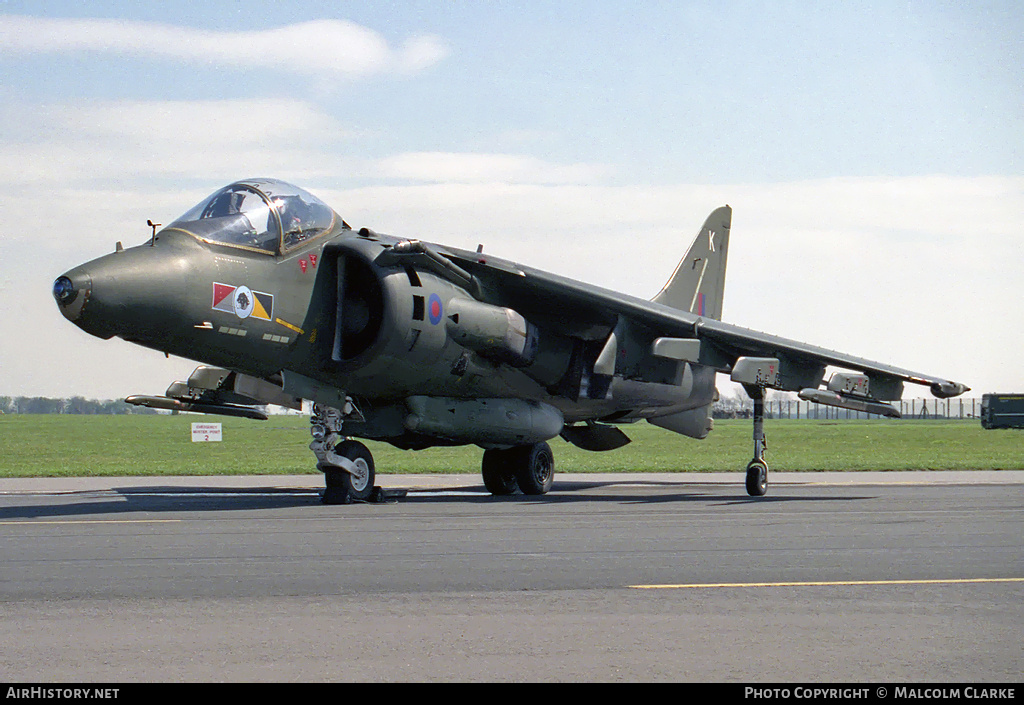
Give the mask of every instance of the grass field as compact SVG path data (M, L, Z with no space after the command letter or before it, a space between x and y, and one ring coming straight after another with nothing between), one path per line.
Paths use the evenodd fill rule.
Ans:
M134 415L112 416L62 415L0 415L0 477L150 475L291 474L316 473L306 416L278 416L266 421L184 415ZM769 443L767 457L772 470L801 471L1024 469L1024 432L1008 430L983 431L977 421L850 421L768 420L765 425ZM695 441L643 423L623 427L634 443L606 454L582 451L556 438L552 443L558 472L612 472L741 471L752 455L751 424L748 420L716 421L716 428L705 441ZM474 473L479 471L481 450L474 446L407 452L379 443L369 443L380 473ZM191 443L191 422L222 422L224 441L215 443Z

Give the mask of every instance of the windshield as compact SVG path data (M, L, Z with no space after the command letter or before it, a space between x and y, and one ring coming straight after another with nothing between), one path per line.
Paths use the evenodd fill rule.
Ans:
M338 218L332 209L314 196L299 188L277 180L261 179L236 182L216 192L169 225L168 229L181 230L207 241L269 253L286 252L308 240L330 231Z

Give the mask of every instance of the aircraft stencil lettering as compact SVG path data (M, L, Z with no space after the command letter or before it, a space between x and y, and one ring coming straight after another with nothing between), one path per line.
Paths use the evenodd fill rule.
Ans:
M727 206L713 210L663 289L648 301L474 252L352 228L326 204L300 188L272 179L249 179L222 188L139 246L119 250L70 270L55 281L53 294L63 315L85 331L105 339L115 337L202 363L186 381L172 383L164 396L132 396L126 401L152 407L266 419L260 405L275 404L300 410L303 399L313 400L310 447L326 480L325 503L369 498L376 473L371 453L357 438L385 441L404 449L473 444L483 447L482 476L493 494L544 494L553 486L554 458L548 441L557 436L588 451L609 451L630 442L619 426L641 420L699 440L711 431L716 374L727 374L754 399L754 456L746 468L746 490L757 497L767 490L762 404L766 388L797 392L802 399L894 417L905 383L925 385L940 399L963 394L966 385L724 323L721 318L732 210ZM848 370L824 379L828 365Z

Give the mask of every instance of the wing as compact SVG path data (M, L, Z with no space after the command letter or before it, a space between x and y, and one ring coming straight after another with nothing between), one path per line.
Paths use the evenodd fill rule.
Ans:
M901 398L903 382L927 386L936 397L947 398L970 390L967 386L941 377L920 373L726 323L652 301L648 301L478 253L442 248L442 255L471 275L478 283L481 298L489 303L512 308L540 326L585 339L598 340L605 338L623 321L649 333L652 344L660 340L677 340L691 343L676 347L687 351L676 358L712 367L720 372L735 374L737 362L744 358L770 358L778 361L777 375L765 386L788 391L819 387L827 365L865 374L871 378L871 396L876 399L893 400ZM669 348L663 342L660 350L651 349L652 356Z

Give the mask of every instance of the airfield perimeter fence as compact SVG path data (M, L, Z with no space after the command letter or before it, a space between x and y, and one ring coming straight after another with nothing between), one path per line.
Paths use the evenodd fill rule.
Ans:
M70 400L35 397L0 397L0 414L81 414L170 413L129 405L119 400L94 401L75 398ZM945 400L935 399L909 399L891 403L898 409L905 420L961 420L978 419L981 412L982 400L978 398L954 398ZM765 400L765 417L771 419L841 420L857 420L885 418L878 415L826 406L793 398L777 397ZM727 395L713 405L713 418L751 418L753 409L750 398ZM312 404L305 402L302 412L273 406L265 408L270 414L309 415Z
M909 399L890 403L899 410L903 420L966 420L979 418L982 403L980 398L955 399ZM861 420L886 418L879 415L827 406L811 402L793 399L767 399L765 403L765 418L772 419L840 420ZM733 404L731 408L716 404L713 409L715 418L750 418L752 414L752 401L744 400L741 405Z

